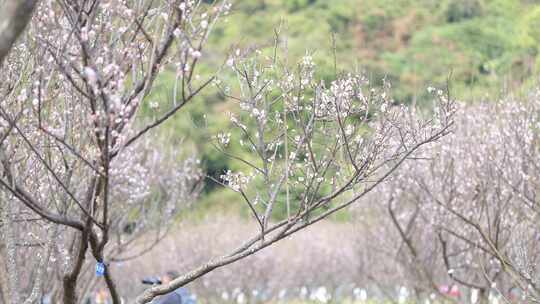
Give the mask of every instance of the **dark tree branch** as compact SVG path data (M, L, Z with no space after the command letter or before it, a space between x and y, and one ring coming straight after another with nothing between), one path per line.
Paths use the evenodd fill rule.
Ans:
M7 55L15 42L31 19L37 0L7 0L0 8L0 65Z

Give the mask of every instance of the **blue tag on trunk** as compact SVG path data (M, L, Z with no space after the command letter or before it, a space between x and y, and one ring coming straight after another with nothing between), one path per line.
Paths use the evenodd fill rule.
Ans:
M95 267L95 271L97 276L103 276L105 273L105 264L100 262L98 262Z

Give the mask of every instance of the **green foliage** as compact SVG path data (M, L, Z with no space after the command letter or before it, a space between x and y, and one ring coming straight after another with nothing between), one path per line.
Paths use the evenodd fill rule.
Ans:
M294 12L303 9L317 1L315 0L282 0L282 4L287 7L288 11L290 12Z
M459 22L465 20L470 19L481 16L483 12L483 5L482 1L478 0L452 0L448 2L445 11L446 21L450 23Z
M385 74L392 82L395 89L395 96L399 102L427 101L426 86L444 86L451 71L454 95L461 99L472 99L483 98L487 95L498 96L502 84L517 89L531 78L537 70L537 59L538 33L539 7L537 3L515 0L498 0L398 1L359 1L365 4L366 8L360 12L361 37L366 46L362 47L369 56L359 62L377 77Z

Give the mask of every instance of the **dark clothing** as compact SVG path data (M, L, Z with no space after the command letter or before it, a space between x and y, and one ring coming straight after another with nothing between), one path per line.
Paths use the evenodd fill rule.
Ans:
M154 301L151 303L160 304L183 304L182 299L182 297L175 292L171 292L171 293L164 295L158 298Z
M196 304L196 302L194 296L190 294L188 290L185 288L179 288L174 291L162 296L158 298L154 301L151 303L156 304Z

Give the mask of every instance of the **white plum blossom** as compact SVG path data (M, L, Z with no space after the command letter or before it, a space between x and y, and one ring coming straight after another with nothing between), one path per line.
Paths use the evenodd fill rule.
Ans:
M218 141L221 145L226 147L230 143L231 133L220 133L217 135L217 139Z
M242 172L233 172L230 170L226 170L225 174L221 175L221 179L225 182L227 186L233 190L238 192L246 188L247 185L253 180L254 176L254 174L247 175Z

